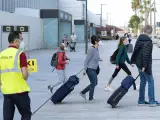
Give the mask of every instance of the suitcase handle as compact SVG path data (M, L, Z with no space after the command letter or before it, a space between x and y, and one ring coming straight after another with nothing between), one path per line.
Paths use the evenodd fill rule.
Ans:
M84 76L82 72L82 76L80 75L79 75L84 69L84 68L80 70L76 75L79 79L79 82L85 75Z
M138 78L142 73L142 71L140 72L139 73L135 79L135 82Z
M136 76L135 81L137 80L141 73L139 73L137 77Z
M80 70L76 75L76 76L84 70L84 68Z

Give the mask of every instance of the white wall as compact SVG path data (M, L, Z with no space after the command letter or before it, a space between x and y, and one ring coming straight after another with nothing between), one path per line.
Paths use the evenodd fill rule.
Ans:
M82 5L83 2L82 1L72 0L59 0L59 4L58 2L59 6L60 11L61 10L69 13L72 14L72 31L75 31L74 22L75 19L83 19L83 3Z
M26 47L27 50L29 47L29 50L37 49L42 48L43 43L42 24L42 20L39 18L29 17L6 12L0 12L0 26L4 25L15 25L13 26L19 25L23 25L30 26L29 36L29 40L28 37L28 35L24 33L23 34L24 40ZM6 48L8 45L8 40L7 38L8 34L2 34L1 30L2 28L0 27L0 43L3 43L1 44L0 45L4 48ZM28 44L29 42L29 46L28 48ZM1 46L0 49L2 49Z
M85 6L85 2L74 0L59 0L59 9L69 13L72 14L73 23L72 30L74 31L75 29L74 24L74 20L77 19L85 19L85 8L86 10ZM88 10L88 21L91 23L93 23L97 25L100 25L100 15L97 15ZM104 26L107 24L104 22L101 24ZM83 5L84 3L84 7ZM84 11L84 15L83 13Z
M88 10L88 19L90 23L93 23L97 25L100 25L100 15L97 15Z
M16 8L15 10L15 14L23 15L33 17L40 18L40 10L38 9L24 8Z
M38 8L43 9L57 9L58 7L58 1L60 0L39 0L40 2L40 7ZM33 1L34 3L34 0L30 0Z
M61 10L69 13L73 15L72 16L75 18L73 19L83 19L83 15L82 17L83 13L82 4L82 1L72 0L59 0L59 9Z
M2 10L2 1L3 1L3 11L12 12L16 11L15 10L15 8L23 8L21 7L26 8L41 9L57 9L58 7L58 0L5 0L0 0L0 10Z

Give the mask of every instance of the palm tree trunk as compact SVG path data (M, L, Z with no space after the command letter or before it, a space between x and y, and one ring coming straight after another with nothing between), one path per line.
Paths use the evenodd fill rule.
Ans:
M135 8L135 15L137 15L137 8Z
M152 27L152 10L150 10L150 24ZM150 2L150 7L151 9L152 5Z

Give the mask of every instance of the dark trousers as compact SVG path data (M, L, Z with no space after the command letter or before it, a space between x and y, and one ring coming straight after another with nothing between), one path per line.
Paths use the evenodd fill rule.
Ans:
M131 42L131 39L128 40L130 45Z
M15 107L16 106L18 110L22 117L21 116L21 120L31 120L31 114L32 116L30 104L30 99L28 95L28 93L22 93L20 94L4 95L3 111L3 116L4 120L13 120L14 117Z
M95 87L98 83L97 79L97 75L96 70L92 69L90 69L88 68L86 72L88 77L90 81L90 85L87 86L82 92L82 94L86 94L89 90L89 100L92 100L94 95L94 91Z
M119 65L119 69L115 69L114 74L113 72L112 78L115 78L121 69L122 69L128 74L126 75L131 75L131 73L126 64L124 63L120 63ZM136 88L136 84L134 82L133 87L135 90Z

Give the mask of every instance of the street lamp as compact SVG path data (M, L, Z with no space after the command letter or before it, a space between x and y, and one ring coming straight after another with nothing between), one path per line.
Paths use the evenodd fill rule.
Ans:
M101 4L101 18L100 25L102 29L102 9L103 5L107 5L105 4Z
M100 22L101 20L101 14L95 14L98 15L100 16ZM100 26L101 28L101 23Z
M88 48L88 10L87 12L88 1L86 0L76 0L79 1L85 1L86 5L86 16L85 29L85 54L87 54Z

